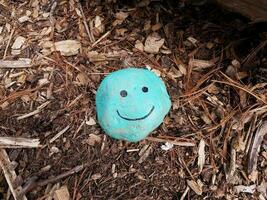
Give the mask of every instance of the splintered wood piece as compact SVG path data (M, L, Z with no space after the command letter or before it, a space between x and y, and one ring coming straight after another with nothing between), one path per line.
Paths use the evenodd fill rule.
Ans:
M190 59L189 64L191 67L192 65L193 70L198 71L200 71L214 66L215 64L216 63L212 60L204 60L194 59Z
M178 141L167 139L152 137L148 136L146 139L146 140L154 142L168 142L174 145L180 146L184 146L188 147L195 146L195 143L191 142L183 141Z
M28 68L32 66L30 62L30 60L16 60L12 61L8 60L0 60L0 69L3 68L9 69L22 68Z
M243 15L248 17L252 20L257 22L258 21L266 22L267 20L267 11L266 13L267 7L267 1L265 0L257 0L253 1L249 0L217 0L217 2L226 8L232 11L237 12Z
M63 186L57 190L55 191L54 195L54 199L57 200L68 200L70 199L70 195L68 189L66 185Z
M39 139L20 138L16 137L0 137L0 148L35 148L40 147L40 143Z
M248 158L248 173L250 174L254 171L252 170L256 170L258 157L258 150L262 142L264 137L267 133L267 121L264 121L258 128L254 136L253 141L250 147Z
M26 196L24 195L19 195L22 188L21 186L15 188L15 182L17 178L17 176L13 168L10 160L7 153L6 153L5 149L0 149L0 166L2 169L7 182L9 186L11 192L15 200L27 200Z
M53 137L53 138L50 139L49 143L52 143L56 140L67 131L70 127L70 125L67 126Z

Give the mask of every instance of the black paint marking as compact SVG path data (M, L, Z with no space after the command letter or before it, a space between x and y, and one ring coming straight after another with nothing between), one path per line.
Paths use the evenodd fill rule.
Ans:
M119 116L120 117L123 119L130 121L135 121L142 120L148 117L153 111L154 109L154 105L151 110L150 110L148 114L140 118L128 118L124 117L120 114L118 110L117 109L117 113Z
M148 88L147 87L143 87L142 90L144 93L148 92Z
M126 97L127 95L127 91L126 90L122 90L120 93L120 94L122 97Z

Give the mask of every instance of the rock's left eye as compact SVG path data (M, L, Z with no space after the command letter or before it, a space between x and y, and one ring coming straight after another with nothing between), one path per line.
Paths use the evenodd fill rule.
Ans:
M121 97L126 97L127 95L127 91L126 90L122 90L120 93Z
M148 92L148 88L144 86L142 89L142 90L144 93Z

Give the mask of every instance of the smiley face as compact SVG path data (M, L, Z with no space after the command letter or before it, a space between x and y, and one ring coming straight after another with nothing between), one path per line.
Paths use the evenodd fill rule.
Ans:
M153 111L155 107L153 106L149 112L149 113L143 116L144 117L135 118L131 118L123 117L119 112L119 110L117 110L117 112L118 116L122 118L123 119L130 121L134 121L143 120L149 116ZM127 96L127 92L126 90L122 90L120 93L120 94L122 97L126 97ZM146 93L148 92L148 88L144 86L142 89L143 92Z
M126 140L135 142L145 138L146 136L161 124L165 116L170 109L171 104L170 99L163 81L152 72L145 69L129 68L110 73L101 83L96 94L96 102L97 116L100 126L104 129L105 133L114 138Z

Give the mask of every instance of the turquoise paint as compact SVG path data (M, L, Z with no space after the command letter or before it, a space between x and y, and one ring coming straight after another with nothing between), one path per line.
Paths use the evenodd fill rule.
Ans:
M142 140L151 132L159 126L170 109L171 105L170 99L163 81L152 72L146 69L128 68L111 73L103 79L96 93L96 107L98 122L105 132L108 135L114 138L135 142Z

